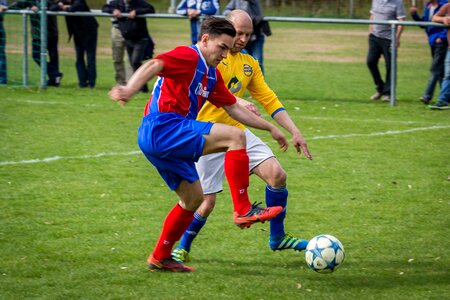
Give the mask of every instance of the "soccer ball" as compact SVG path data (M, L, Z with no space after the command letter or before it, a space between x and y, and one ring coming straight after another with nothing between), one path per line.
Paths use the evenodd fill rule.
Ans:
M325 235L319 235L311 239L308 244L306 248L305 257L307 265L313 270L319 273L330 273L334 271L343 263L345 255L343 246L337 238L333 236L324 234Z

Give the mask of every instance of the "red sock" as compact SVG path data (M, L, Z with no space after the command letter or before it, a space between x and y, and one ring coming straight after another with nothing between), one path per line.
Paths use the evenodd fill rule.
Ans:
M225 173L229 186L233 203L234 209L238 214L245 214L251 208L251 204L249 200L247 189L249 185L249 159L247 154L246 149L240 149L238 150L233 150L226 152L225 156L224 167Z
M194 212L192 211L187 211L177 204L176 204L169 213L166 218L163 225L162 231L156 246L153 251L153 257L158 260L170 258L173 246L181 237L192 221Z

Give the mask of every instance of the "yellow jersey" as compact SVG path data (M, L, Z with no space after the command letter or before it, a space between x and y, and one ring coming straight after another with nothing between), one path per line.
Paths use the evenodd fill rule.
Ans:
M246 89L250 92L251 96L259 102L267 113L273 117L279 110L284 110L283 106L274 92L266 83L258 62L250 55L239 52L233 55L229 52L226 58L221 61L217 68L220 72L227 87L233 95L242 98ZM230 117L223 108L218 108L207 101L202 108L197 116L197 120L228 124L229 125L245 129L244 125Z

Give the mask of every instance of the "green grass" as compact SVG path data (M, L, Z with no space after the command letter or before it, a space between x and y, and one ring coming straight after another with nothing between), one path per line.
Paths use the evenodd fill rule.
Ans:
M137 150L136 133L147 96L140 94L123 109L107 99L107 90L114 84L112 64L109 58L108 22L101 22L99 47L103 49L98 60L98 86L93 90L78 89L71 45L61 37L63 86L42 91L1 87L2 105L0 112L0 191L0 299L362 299L448 299L450 292L449 227L450 184L449 177L450 120L448 111L429 111L418 100L428 77L429 51L423 32L411 28L405 31L399 55L398 105L394 107L368 99L373 92L373 85L364 62L367 40L365 27L274 23L274 35L266 41L266 76L306 138L314 160L297 157L292 149L281 154L265 132L257 132L274 150L288 174L289 200L286 228L293 234L307 238L323 233L333 234L341 240L346 250L346 259L341 268L331 275L317 274L307 269L303 254L290 251L273 253L267 246L268 223L240 231L232 224L230 195L227 191L219 195L217 207L194 245L192 266L198 271L191 274L152 273L146 270L145 260L157 241L163 219L176 200L153 168ZM163 20L151 24L158 53L189 40L187 24ZM251 196L255 201L263 198L264 186L259 179L251 177ZM53 161L25 163L21 161L54 157ZM293 33L297 36L294 42L284 42Z

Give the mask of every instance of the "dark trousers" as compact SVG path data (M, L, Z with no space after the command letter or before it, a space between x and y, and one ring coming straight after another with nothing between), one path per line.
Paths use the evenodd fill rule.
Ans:
M126 48L128 55L130 63L134 72L141 66L145 56L146 50L150 43L149 42L149 38L143 38L143 39L132 41L134 40L127 40L125 41L126 45ZM141 90L144 92L148 92L148 88L146 84Z
M6 84L7 82L7 63L5 50L6 42L6 34L4 29L3 20L3 19L0 19L0 84ZM2 16L0 16L0 18L2 18Z
M430 68L430 77L425 91L423 95L424 99L432 99L437 83L441 84L444 76L444 70L445 72L444 63L447 52L448 44L446 40L445 42L435 44L435 45L431 46L432 62Z
M97 30L93 28L92 32L86 33L83 35L79 33L74 34L74 41L76 53L76 68L80 87L86 87L88 86L92 88L95 86L96 80L96 59L97 37ZM86 62L85 59L85 54L86 56Z
M63 76L59 69L59 65L58 42L58 36L48 36L47 43L47 47L48 55L49 59L47 63L47 74L50 81L54 81L56 77ZM34 61L40 66L41 64L41 38L32 38L32 56Z
M390 95L391 68L391 41L387 39L379 38L371 34L369 36L369 48L367 58L367 65L369 69L376 87L376 90L383 95ZM379 61L382 55L385 61L386 67L386 80L384 81L382 80L378 66Z

